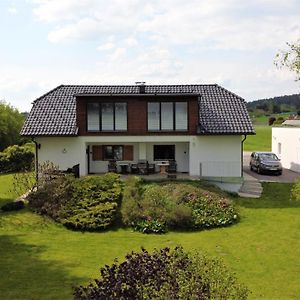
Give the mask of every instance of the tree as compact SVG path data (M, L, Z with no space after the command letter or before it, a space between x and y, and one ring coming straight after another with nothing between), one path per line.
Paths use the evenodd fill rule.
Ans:
M24 116L15 108L8 104L3 101L0 101L0 151L1 151L10 145L18 144L21 142L20 131L24 122Z
M295 72L297 77L296 80L300 80L300 38L297 42L293 43L286 43L289 48L290 49L281 51L276 55L275 60L275 65L279 67L286 67L290 69L291 71Z

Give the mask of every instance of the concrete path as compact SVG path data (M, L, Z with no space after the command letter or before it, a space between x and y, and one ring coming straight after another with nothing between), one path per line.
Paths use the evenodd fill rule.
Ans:
M251 152L244 152L243 155L243 175L244 181L238 193L239 197L254 198L258 198L260 197L263 190L262 186L259 180L253 176L252 175L252 174L248 172L248 168L250 172L250 170L249 165Z
M246 173L244 173L244 181L238 193L238 195L241 197L252 198L260 198L261 195L263 190L262 186L258 179Z

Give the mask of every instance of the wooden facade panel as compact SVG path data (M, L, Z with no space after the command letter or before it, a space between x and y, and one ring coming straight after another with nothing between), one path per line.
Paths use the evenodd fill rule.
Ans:
M124 145L124 160L129 161L133 161L133 146L131 145Z
M81 136L100 136L123 135L193 135L197 134L198 118L199 109L198 104L198 96L111 96L91 97L85 96L77 98L77 125L79 129L78 134ZM147 127L147 103L153 101L161 101L165 102L188 101L188 130L184 132L180 131L172 131L148 132ZM87 102L99 102L127 102L128 115L128 127L126 132L122 131L106 132L87 132Z
M93 145L92 148L92 159L95 161L99 160L103 160L103 146L101 145Z

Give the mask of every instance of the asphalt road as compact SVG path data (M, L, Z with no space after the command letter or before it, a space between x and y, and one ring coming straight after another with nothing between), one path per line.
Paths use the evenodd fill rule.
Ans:
M298 180L300 180L300 173L295 172L288 169L283 169L282 175L265 175L257 174L257 173L250 170L250 166L249 165L251 152L244 152L243 155L243 168L244 172L254 177L260 181L265 182L277 182L288 183L292 183Z

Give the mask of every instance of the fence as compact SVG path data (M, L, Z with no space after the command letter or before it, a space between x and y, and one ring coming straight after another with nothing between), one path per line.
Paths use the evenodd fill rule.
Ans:
M230 161L226 162L222 161L208 161L204 162L200 162L200 177L203 178L208 178L206 177L212 178L216 177L221 178L226 177L230 177L232 178L241 176L241 162L239 161Z

